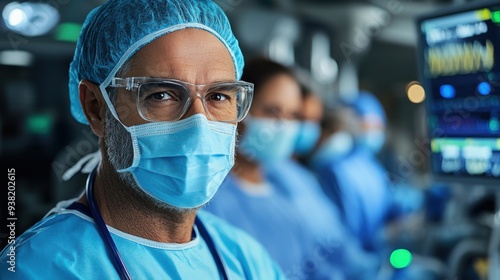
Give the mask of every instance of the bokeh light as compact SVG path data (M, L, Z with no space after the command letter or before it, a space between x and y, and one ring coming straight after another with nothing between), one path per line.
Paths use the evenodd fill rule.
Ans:
M407 87L407 95L409 99L412 103L420 103L424 101L426 96L424 88L422 87L420 83L416 82L411 82Z
M408 250L404 249L397 249L392 252L392 253L390 257L390 262L393 267L397 269L398 269L404 268L410 265L412 260L412 255Z

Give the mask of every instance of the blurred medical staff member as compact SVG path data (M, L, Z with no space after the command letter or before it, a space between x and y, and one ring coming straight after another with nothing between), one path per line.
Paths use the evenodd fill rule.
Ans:
M358 136L358 141L361 148L365 149L374 154L379 153L385 144L386 132L386 116L382 105L379 101L373 94L366 92L361 92L351 105L353 106L360 120L360 132Z
M354 110L348 107L340 107L326 115L322 128L322 135L319 147L312 158L312 165L316 171L319 179L325 192L330 198L341 210L342 216L351 234L358 239L366 250L374 252L380 250L382 245L378 237L381 230L385 224L386 217L392 200L389 182L382 167L377 162L373 153L367 146L362 133L360 118Z
M325 119L320 145L312 159L312 163L324 190L333 202L339 205L348 228L361 242L366 250L382 253L385 249L385 243L382 237L384 228L389 221L402 215L401 207L396 203L391 183L384 168L379 162L376 155L384 145L385 137L385 114L379 101L371 94L362 92L354 102L343 109L345 113L331 115Z
M383 152L386 157L394 156L388 151L383 149L386 143L387 127L386 129L387 122L385 113L382 105L378 99L372 94L367 92L361 92L352 105L360 119L360 131L357 142L361 148L365 150L374 165L379 165L383 171L386 177L388 177L388 172L379 160ZM403 215L415 212L421 209L424 199L422 191L413 186L407 182L393 182L389 181L393 197L393 201L389 213L389 219L394 218L403 217ZM409 182L412 178L407 178Z
M85 22L70 68L70 95L73 116L81 123L87 124L99 138L101 160L88 179L86 193L70 205L63 205L16 239L13 272L9 270L12 250L9 245L2 251L0 259L0 279L6 279L245 279L283 279L279 269L260 245L246 234L210 214L198 209L212 198L234 163L236 124L244 118L250 106L253 89L250 83L239 81L243 66L243 57L223 11L214 2L201 0L166 1L110 0L90 13Z
M321 133L320 123L323 115L323 106L320 98L303 86L301 89L301 104L297 131L294 145L285 157L276 157L275 159L264 161L262 165L268 179L273 180L277 189L289 198L297 198L299 203L306 200L301 195L315 193L319 197L324 196L323 192L316 179L312 173L298 162L299 157L306 159L316 145ZM294 181L294 177L300 181Z
M343 277L347 279L372 279L378 270L376 256L364 250L357 239L351 237L343 223L338 207L327 198L314 174L294 157L289 157L283 160L268 162L263 165L266 177L272 184L277 191L281 192L299 213L302 226L304 227L312 246L308 252L306 265L317 269L314 277L327 279L331 272L340 268ZM294 153L307 159L320 137L320 123L323 116L323 104L320 98L309 90L305 92L303 87L301 118L301 122ZM322 258L317 258L319 253Z
M307 158L315 147L319 139L321 131L320 125L323 115L323 103L320 97L303 85L301 89L302 95L302 100L301 121L294 153L297 158L305 162Z
M320 137L308 160L308 164L311 168L316 169L322 164L329 162L335 162L343 159L351 154L355 148L357 136L360 134L360 124L359 119L354 109L348 106L342 104L338 104L333 107L326 109L320 124Z
M280 162L291 157L294 151L300 126L299 118L301 113L301 96L299 84L289 69L279 64L266 59L257 59L247 63L244 69L242 78L255 84L255 95L249 115L239 127L240 141L237 150L236 164L211 202L207 204L206 209L248 232L264 245L271 255L280 265L289 279L314 279L317 271L316 265L312 272L306 263L312 241L307 233L307 224L288 196L277 190L277 186L266 176L265 166L273 162ZM331 279L343 279L336 269L331 269ZM330 252L334 253L333 245L329 243L332 247Z
M369 247L379 251L383 257L387 257L388 242L402 246L414 246L411 239L404 235L404 231L413 232L415 228L419 226L418 220L410 219L412 214L418 214L423 205L424 197L423 192L407 182L391 182L386 169L379 161L379 157L386 142L386 128L387 122L385 113L382 105L375 95L367 92L361 92L351 105L357 115L360 122L360 130L356 137L354 153L346 161L357 170L357 176L363 176L365 180L365 188L361 186L360 182L351 177L352 187L358 186L354 190L359 192L358 198L361 203L357 206L365 211L362 215L374 234L377 230L376 238L368 238L368 232L363 233L363 239ZM408 268L395 274L393 279L403 279L407 280L418 279L441 279L425 264L431 260L421 256ZM354 208L355 202L347 206L350 210ZM413 224L407 222L400 223L405 220L418 222ZM384 212L376 213L377 207ZM343 175L349 177L349 173Z
M289 163L296 148L302 105L299 85L289 69L277 63L263 59L247 62L243 72L243 78L255 84L255 95L250 114L240 128L241 137L238 149L237 163L212 201L207 205L207 209L248 232L264 245L281 266L289 279L354 279L345 277L341 263L335 260L343 259L341 228L335 228L335 219L331 218L335 210L327 207L329 202L314 192L321 190L312 176L302 169L296 169L300 173L290 174L290 168L285 168L285 174L271 167ZM300 180L287 186L294 178ZM316 233L324 230L322 235ZM308 185L308 179L313 182ZM309 176L301 179L302 175ZM307 185L300 186L301 182Z

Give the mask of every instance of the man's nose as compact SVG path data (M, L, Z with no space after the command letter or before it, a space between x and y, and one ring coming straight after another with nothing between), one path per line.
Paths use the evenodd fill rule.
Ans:
M209 117L205 109L202 102L201 97L196 96L192 101L188 109L184 115L181 119L184 119L196 114L204 114L208 119Z

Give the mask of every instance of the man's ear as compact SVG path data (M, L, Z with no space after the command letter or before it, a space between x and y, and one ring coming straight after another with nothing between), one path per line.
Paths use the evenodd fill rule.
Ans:
M104 125L106 108L106 104L103 98L99 88L96 84L87 80L82 80L79 85L79 92L80 102L84 113L94 134L100 137L104 137Z

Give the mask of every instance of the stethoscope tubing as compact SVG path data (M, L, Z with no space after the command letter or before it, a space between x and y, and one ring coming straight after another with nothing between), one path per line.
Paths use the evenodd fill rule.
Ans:
M90 211L91 215L95 222L99 232L106 246L112 255L113 264L119 275L122 280L130 280L132 279L126 267L106 226L103 220L98 207L96 203L94 194L93 190L96 171L95 168L89 175L87 179L86 188L86 196Z

